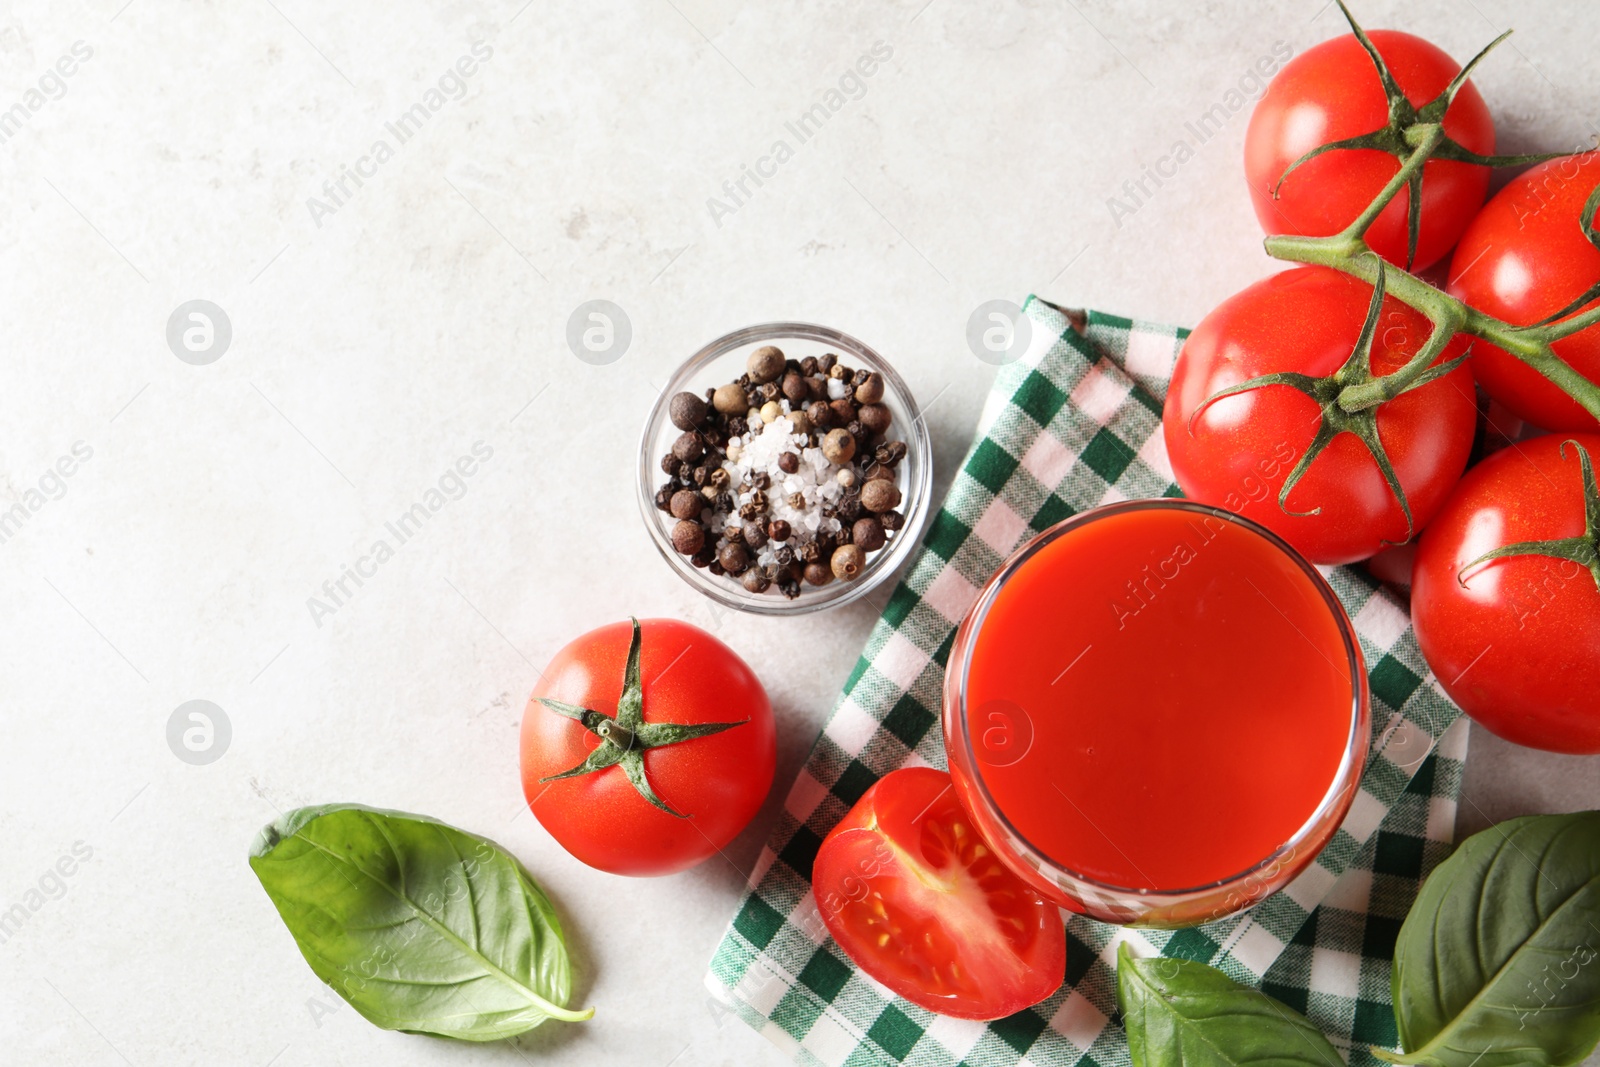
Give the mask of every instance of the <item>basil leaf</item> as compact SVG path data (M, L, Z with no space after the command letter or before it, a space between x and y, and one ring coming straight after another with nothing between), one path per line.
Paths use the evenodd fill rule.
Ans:
M487 1042L520 1034L551 1018L578 1022L594 1012L566 1010L571 984L570 962L559 921L549 900L513 856L487 840L424 817L345 804L298 808L263 829L251 847L249 862L313 971L362 1015L381 1028Z
M1135 1067L1344 1067L1344 1062L1327 1038L1303 1016L1270 996L1238 984L1218 970L1198 962L1169 958L1134 959L1124 942L1118 953L1118 1000Z
M1580 1063L1600 1038L1600 812L1515 818L1474 835L1430 875L1403 925L1396 944L1392 986L1403 1055L1374 1051L1386 1061L1435 1067L1545 1067Z

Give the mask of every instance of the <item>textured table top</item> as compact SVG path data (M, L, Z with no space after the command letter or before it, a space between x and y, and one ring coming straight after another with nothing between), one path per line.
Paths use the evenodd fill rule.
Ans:
M7 1061L82 1064L780 1064L778 1052L709 1003L700 979L787 783L810 745L873 620L867 604L797 621L720 617L661 563L642 532L633 487L636 433L660 383L696 347L730 329L775 318L817 321L857 335L894 360L929 413L941 492L969 439L992 370L965 345L967 318L984 301L1026 296L1185 323L1270 270L1240 177L1246 108L1201 140L1189 125L1240 86L1258 60L1341 32L1336 8L1307 3L1040 2L765 5L706 0L548 5L472 0L446 5L17 0L0 10L0 304L7 322L0 413L0 507L24 502L27 519L0 535L1 636L9 655L0 683L0 911L23 901L29 916L0 943L0 1025ZM423 812L497 839L524 860L566 916L592 1024L547 1026L513 1044L470 1048L375 1030L325 990L302 962L244 860L253 833L280 810L339 799ZM576 633L628 615L675 615L716 631L766 680L780 720L779 786L729 857L669 880L614 879L573 862L524 812L515 764L518 722L537 667ZM1520 32L1477 76L1509 151L1587 143L1600 76L1586 50L1600 15L1580 2L1366 3L1358 11L1373 27L1401 22L1464 59L1508 24ZM1600 806L1600 763L1516 749L1475 732L1461 821L1468 830L1514 814ZM492 453L419 531L336 605L322 590L479 442ZM569 317L591 299L622 308L631 338L608 362L577 359L566 343ZM221 709L208 763L168 741L175 709L197 699ZM57 886L45 874L75 849L90 856ZM1181 153L1136 197L1124 186ZM213 328L184 338L196 309Z

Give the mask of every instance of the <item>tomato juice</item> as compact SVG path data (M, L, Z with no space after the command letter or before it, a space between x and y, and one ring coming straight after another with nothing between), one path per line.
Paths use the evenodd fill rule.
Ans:
M1113 921L1179 925L1212 919L1250 905L1293 878L1331 837L1354 795L1367 743L1367 693L1359 649L1342 608L1320 575L1274 535L1228 512L1179 499L1113 504L1065 521L1021 548L989 583L959 631L946 679L945 739L959 795L1002 858L1059 904Z

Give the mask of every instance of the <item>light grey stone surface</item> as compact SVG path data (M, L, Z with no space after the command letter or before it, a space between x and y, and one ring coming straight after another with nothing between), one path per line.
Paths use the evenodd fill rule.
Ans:
M22 102L24 127L0 141L1 505L41 488L48 499L0 549L6 667L0 674L0 908L21 900L77 841L93 855L0 948L0 1060L70 1064L779 1064L783 1059L740 1023L711 1011L699 982L772 816L872 622L869 605L795 622L717 617L653 555L634 500L635 435L661 381L694 348L729 329L778 317L818 321L856 334L893 359L928 409L942 488L965 447L993 370L965 349L966 316L983 301L1038 293L1059 302L1184 323L1270 269L1241 180L1242 110L1130 216L1114 220L1106 200L1162 157L1278 41L1297 51L1339 31L1337 9L1319 4L1055 0L774 5L716 0L312 4L306 0L10 2L0 9L0 111ZM301 961L243 859L254 831L283 808L339 799L421 811L497 838L527 862L567 915L592 1024L547 1027L515 1044L469 1048L376 1031L328 995ZM516 763L517 724L537 667L577 632L630 614L678 616L717 630L767 681L780 719L780 784L763 814L723 861L667 880L618 880L576 864L523 813ZM1371 26L1402 22L1463 58L1513 21L1521 32L1478 76L1509 150L1575 145L1592 136L1594 8L1576 1L1525 4L1361 3ZM1597 762L1520 751L1476 734L1462 821L1600 804ZM478 441L494 451L454 499L332 614L316 619L306 605ZM590 299L614 300L631 320L632 346L608 366L580 362L564 343L569 314ZM169 718L188 700L212 701L232 726L225 753L202 765L169 749ZM893 56L804 144L786 130L879 41ZM209 300L226 314L232 340L180 359L168 345L168 318L189 300ZM389 128L480 43L479 60L405 143ZM723 189L749 165L770 174L735 206ZM780 166L761 162L780 138L794 150ZM70 478L48 473L77 447Z

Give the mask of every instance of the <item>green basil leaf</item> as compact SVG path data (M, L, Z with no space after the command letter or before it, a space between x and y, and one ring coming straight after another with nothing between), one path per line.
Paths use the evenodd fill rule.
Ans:
M1263 993L1238 984L1218 970L1198 962L1169 958L1134 959L1124 942L1118 954L1118 1000L1135 1067L1344 1067L1344 1062L1327 1038L1300 1013Z
M378 1027L485 1042L518 1035L551 1018L579 1022L593 1012L566 1010L572 970L559 921L551 903L515 858L489 841L428 818L340 803L294 810L264 828L251 847L249 862L314 973Z
M1516 818L1474 835L1429 876L1403 925L1396 944L1392 982L1398 1029L1405 1055L1376 1052L1390 1062L1438 1067L1551 1067L1581 1063L1600 1038L1600 812Z

